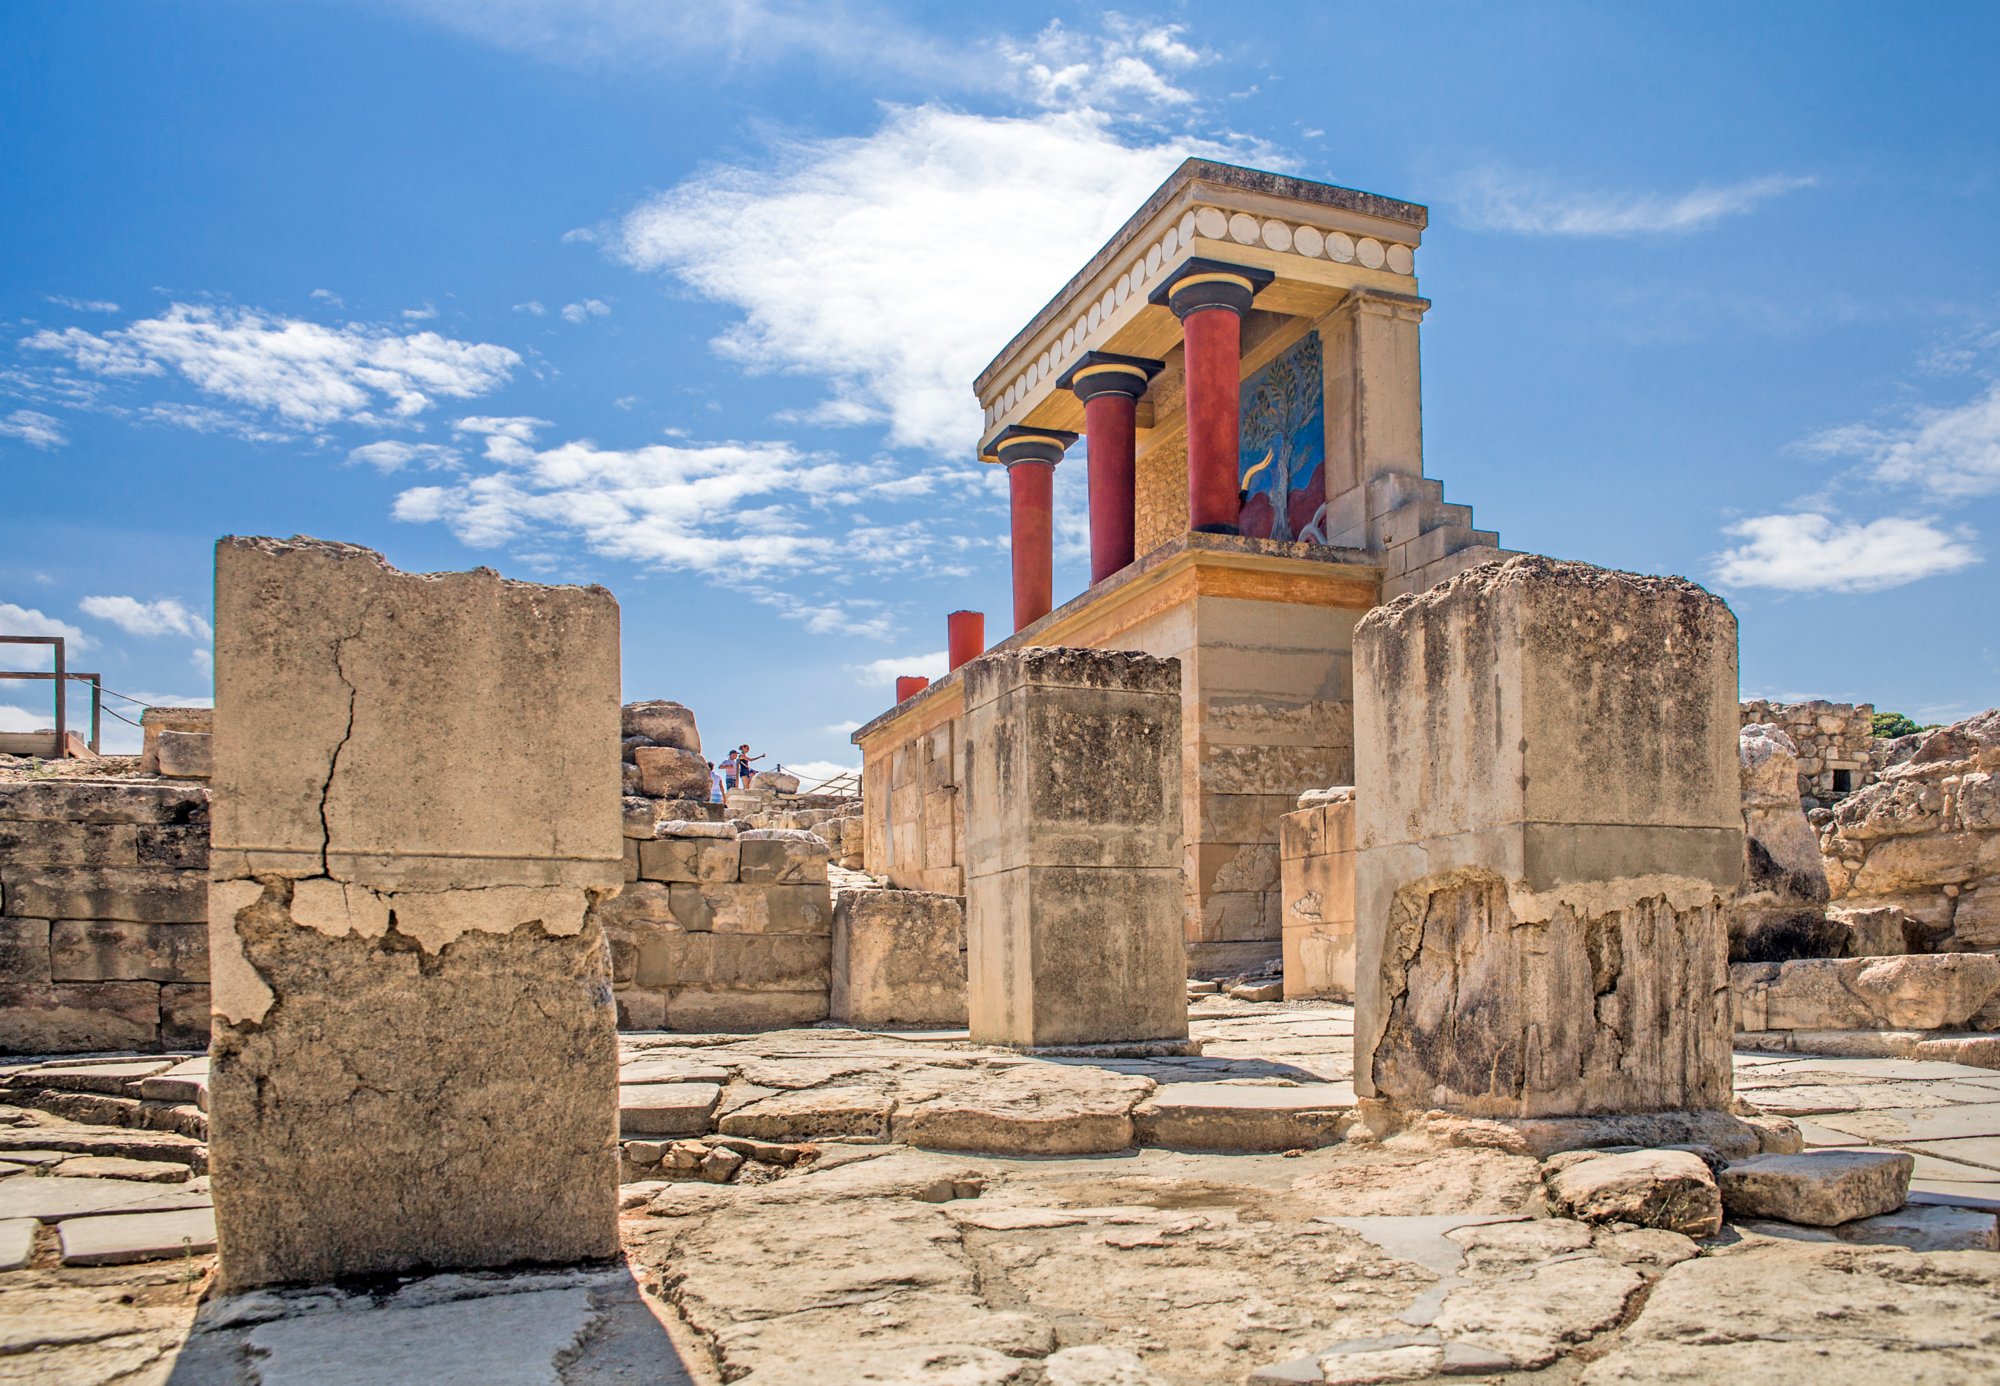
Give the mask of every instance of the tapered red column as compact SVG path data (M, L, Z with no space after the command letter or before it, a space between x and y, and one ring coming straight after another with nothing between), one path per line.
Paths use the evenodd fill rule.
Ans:
M1167 305L1183 323L1190 529L1200 532L1238 534L1241 349L1241 319L1259 290L1275 277L1267 270L1197 258L1185 262L1149 296L1150 302Z
M1053 562L1053 470L1076 434L1011 425L995 437L983 455L1007 467L1009 479L1012 564L1015 631L1020 630L1047 615L1052 608Z
M927 688L930 680L924 676L897 676L895 687L897 704L899 704Z
M1165 365L1161 361L1090 351L1056 381L1059 388L1071 389L1084 405L1086 422L1092 584L1098 583L1129 565L1135 558L1135 494L1136 408L1152 377Z

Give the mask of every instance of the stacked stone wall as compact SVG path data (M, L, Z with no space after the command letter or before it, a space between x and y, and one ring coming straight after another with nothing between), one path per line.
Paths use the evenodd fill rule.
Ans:
M1882 768L1878 781L1844 800L1829 814L1816 815L1833 904L1844 912L1881 907L1896 911L1911 952L2000 952L2000 708L1924 734L1902 762Z
M44 780L0 783L0 1053L35 1053L206 1048L209 1034L209 974L206 895L209 848L209 796L206 787L185 782Z
M630 1030L739 1031L809 1024L827 1018L831 969L832 906L827 871L831 849L812 833L782 829L739 829L735 823L669 821L650 826L628 822L624 890L596 907L609 943L619 1027Z
M1873 741L1873 704L1842 704L1820 700L1792 703L1748 699L1740 704L1742 725L1769 724L1781 729L1793 743L1798 760L1799 791L1803 807L1808 811L1827 806L1875 781L1883 765ZM1845 771L1847 788L1837 788L1837 776Z

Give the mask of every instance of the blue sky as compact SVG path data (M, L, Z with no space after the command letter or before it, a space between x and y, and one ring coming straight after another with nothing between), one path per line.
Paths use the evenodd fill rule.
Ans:
M715 746L749 740L786 762L853 764L845 731L889 704L893 674L941 666L947 610L983 608L996 634L1010 623L1002 482L977 462L972 376L1187 152L1230 158L1424 203L1426 469L1511 547L1696 578L1725 592L1741 620L1745 695L1867 699L1935 721L2000 702L1994 540L2000 521L2000 113L1989 79L2000 10L1989 6L990 5L498 0L102 4L13 0L0 27L0 631L69 633L76 663L148 701L206 700L210 546L221 533L307 533L372 545L406 570L491 566L523 579L604 582L623 603L626 697L681 697ZM1058 601L1086 583L1081 457L1059 470ZM20 684L0 686L0 730L47 722Z

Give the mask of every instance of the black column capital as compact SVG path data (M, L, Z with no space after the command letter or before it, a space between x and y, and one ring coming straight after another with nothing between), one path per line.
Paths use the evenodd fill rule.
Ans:
M1072 390L1081 402L1100 394L1113 393L1124 394L1136 400L1144 395L1152 378L1165 368L1163 361L1094 350L1086 352L1056 379L1056 388Z
M981 446L979 453L981 461L1011 466L1021 462L1043 462L1052 465L1061 462L1065 449L1080 436L1075 433L1014 423L1001 430Z
M1275 279L1273 272L1259 268L1198 257L1185 261L1163 280L1148 296L1149 303L1167 305L1178 318L1185 319L1190 313L1209 308L1226 308L1240 315L1248 310L1257 293Z

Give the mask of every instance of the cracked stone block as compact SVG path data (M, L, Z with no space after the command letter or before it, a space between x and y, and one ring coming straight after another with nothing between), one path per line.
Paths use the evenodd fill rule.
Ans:
M1552 1214L1594 1223L1625 1223L1677 1232L1690 1237L1712 1237L1720 1231L1724 1209L1714 1176L1699 1155L1683 1150L1643 1150L1618 1152L1578 1151L1556 1155L1545 1163L1543 1173Z
M1724 1206L1731 1217L1763 1218L1814 1226L1830 1226L1897 1211L1905 1204L1916 1158L1903 1152L1822 1150L1792 1155L1761 1155L1729 1164L1718 1178Z
M964 666L964 799L969 1025L974 1041L1028 1046L1186 1038L1184 987L1181 698L1179 661L1129 653L1057 647L988 654Z
M208 1096L223 1289L431 1267L461 1269L606 1257L617 1251L616 1036L604 930L590 906L622 887L617 606L606 590L507 582L493 573L403 574L366 549L318 541L228 538L217 544L214 823L209 912L213 1030Z
M1736 623L1723 601L1693 584L1529 556L1472 568L1427 593L1371 610L1356 630L1356 1092L1403 1106L1498 1118L1724 1109L1732 1096L1726 910L1741 877L1744 846L1739 785Z

